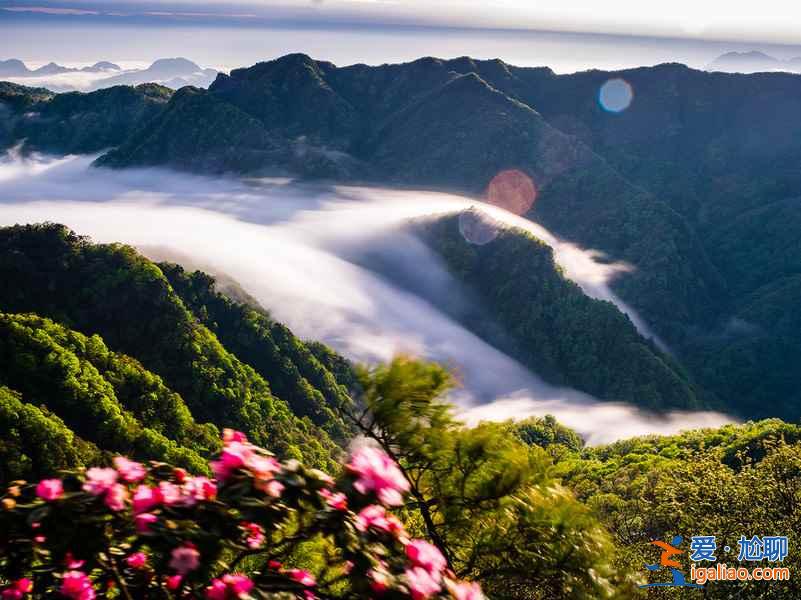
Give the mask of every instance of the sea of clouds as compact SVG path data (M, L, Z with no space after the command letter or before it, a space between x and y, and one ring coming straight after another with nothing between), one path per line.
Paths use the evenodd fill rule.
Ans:
M159 169L112 171L90 167L93 156L51 158L8 153L0 162L0 226L44 221L61 222L96 241L129 243L155 259L169 259L234 279L276 317L303 338L321 340L355 361L382 362L401 352L444 362L457 372L461 385L452 395L465 421L472 422L551 414L595 444L648 433L670 433L685 429L719 425L732 420L722 413L681 411L657 416L622 403L600 401L579 391L551 386L504 353L473 334L452 317L456 304L470 302L438 259L406 226L412 219L459 212L474 206L502 225L523 227L553 247L557 263L591 296L612 301L629 316L644 336L653 337L645 322L609 289L608 281L630 267L598 261L598 255L562 241L537 224L471 199L442 193L302 185L284 180L209 178Z

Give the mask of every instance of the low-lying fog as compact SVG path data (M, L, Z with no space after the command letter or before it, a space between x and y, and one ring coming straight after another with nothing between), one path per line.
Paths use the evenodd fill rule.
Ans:
M89 167L93 157L48 158L36 156L25 159L10 153L0 163L0 225L49 221L63 223L98 242L126 242L156 259L168 258L233 278L279 320L303 338L324 341L352 360L380 362L401 351L444 362L458 372L462 385L452 396L466 420L520 418L530 415L552 414L596 444L647 433L670 433L685 429L719 425L732 419L714 412L677 412L658 417L621 403L602 402L575 390L550 386L513 359L481 340L449 316L458 303L468 302L435 255L402 227L409 219L481 206L499 221L525 227L554 248L557 261L589 295L614 301L646 336L651 336L646 324L607 288L608 280L627 266L596 263L595 255L560 241L540 226L495 208L483 206L471 199L438 193L357 188L328 188L297 185L282 181L213 179L160 170L107 171Z

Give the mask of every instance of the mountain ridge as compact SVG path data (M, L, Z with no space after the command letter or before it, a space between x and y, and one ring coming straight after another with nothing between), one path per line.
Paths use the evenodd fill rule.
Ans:
M156 83L172 89L178 89L187 85L207 87L212 83L219 72L214 69L202 67L190 60L182 57L156 59L146 68L123 68L116 64L108 61L100 61L90 66L80 67L67 67L51 62L36 69L29 69L24 62L17 59L0 60L0 79L6 77L14 79L16 83L25 83L29 80L34 83L61 93L76 91L90 92L121 85L138 85L146 83ZM87 76L70 79L66 76L72 74L83 74Z
M568 241L603 252L608 260L626 262L634 268L611 283L616 293L634 308L712 393L757 416L801 414L801 399L765 404L724 383L722 356L745 354L753 378L787 347L785 342L755 337L746 326L733 341L728 323L740 319L740 299L752 296L767 304L753 314L772 310L772 301L790 309L788 293L757 294L758 288L801 272L801 259L791 234L796 212L786 207L784 223L769 215L796 196L801 177L794 167L801 159L801 76L787 73L733 74L704 72L673 63L612 72L596 70L561 76L546 68L521 68L496 60L424 58L398 65L339 67L298 53L218 76L208 90L185 88L177 93L163 92L157 103L145 97L137 102L151 109L132 113L125 135L115 135L116 147L96 161L101 166L171 166L194 172L292 176L340 182L449 190L481 198L494 175L509 169L521 171L535 183L536 201L527 215ZM27 124L24 114L45 109L58 98L17 90L6 103L11 115L1 119L9 145L20 140ZM600 87L613 78L627 81L634 93L630 107L618 113L606 111L597 100ZM37 147L62 152L70 145L49 135L44 127ZM761 252L773 252L781 269L765 269ZM747 214L761 215L750 227L742 225ZM28 136L29 149L37 149L35 136ZM770 238L774 229L781 228L781 238ZM58 114L69 122L70 109Z

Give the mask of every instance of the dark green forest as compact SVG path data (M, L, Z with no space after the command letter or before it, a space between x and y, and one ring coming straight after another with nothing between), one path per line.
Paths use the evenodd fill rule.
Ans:
M555 262L551 247L522 230L500 228L495 239L484 245L468 244L459 229L459 214L434 220L418 227L425 242L440 255L451 272L481 303L487 322L471 315L461 321L482 337L503 348L550 383L576 388L602 399L625 401L654 410L673 408L696 408L703 405L687 375L674 359L641 336L629 319L612 303L587 297L577 284L567 278Z
M801 418L801 342L797 305L801 260L798 162L801 158L801 76L787 73L734 74L698 71L676 63L611 72L597 70L559 76L547 68L521 68L496 60L422 58L407 64L339 67L299 53L220 74L209 90L186 87L176 91L154 85L120 86L89 93L54 94L44 89L0 82L0 149L20 145L23 152L106 152L96 164L111 167L166 166L195 172L293 176L307 179L444 189L481 198L492 178L503 169L519 169L534 181L538 199L528 215L559 236L634 267L613 282L614 290L648 322L670 349L677 367L691 383L694 397L709 405L720 405L745 418ZM597 102L598 87L611 78L624 78L636 92L631 107L620 113L607 113ZM524 326L511 333L522 355L540 341ZM499 273L492 280L497 298L510 274ZM687 393L648 392L647 404L660 395L677 399Z
M181 466L195 473L207 473L206 460L219 450L219 429L237 426L284 458L297 458L335 474L344 449L356 435L371 439L399 462L412 485L411 498L401 513L411 533L431 540L444 552L458 577L479 581L490 598L531 600L647 597L637 586L649 580L643 565L654 561L649 541L679 535L716 535L732 544L741 533L790 535L790 556L782 566L798 567L794 535L801 523L801 427L775 419L663 437L636 438L601 447L586 447L580 436L549 417L465 427L455 417L446 396L455 379L444 367L403 357L373 368L354 366L321 343L301 341L243 293L225 295L210 276L168 263L154 264L126 245L93 243L58 224L0 228L0 276L16 283L0 290L0 485L51 475L65 469L106 463L116 454ZM538 348L517 347L521 359L552 366L554 378L585 386L621 386L614 391L682 406L693 399L691 386L671 360L636 334L630 322L609 303L588 299L554 267L551 251L536 240L512 231L500 235L492 253L465 254L456 245L452 220L417 225L440 233L441 251L467 283L522 251L534 257L515 278L554 314L523 314L501 294L483 297L498 308L499 318L541 324L558 321L560 330L576 332L560 345L541 343ZM795 581L770 583L709 583L704 598L796 598L800 590ZM649 389L612 375L614 362L634 364L655 382ZM586 345L583 367L599 374L596 382L582 377L570 347ZM319 562L321 549L311 544L292 557L311 567ZM591 331L580 326L589 318L599 326Z
M0 229L0 278L15 283L0 290L0 308L3 312L3 350L0 381L29 401L43 406L62 418L76 436L109 451L108 442L127 444L125 451L144 457L167 457L166 452L184 451L191 460L191 451L215 450L219 427L237 427L283 456L302 458L319 466L333 465L338 447L331 435L343 443L346 429L335 418L320 425L335 404L347 401L347 395L336 379L290 331L271 322L266 315L223 299L212 290L210 280L200 275L191 279L171 265L169 270L187 299L186 303L161 270L130 247L119 245L95 245L62 226L47 224ZM59 401L83 405L88 412L62 416ZM205 322L234 342L242 359L225 347ZM256 348L271 348L251 364Z
M455 378L442 367L406 357L369 368L354 365L317 340L301 340L245 294L233 293L204 273L150 260L122 244L97 244L56 223L0 228L0 465L0 485L48 476L60 470L106 463L117 453L206 473L224 428L235 428L278 455L336 474L354 437L369 438L400 464L412 485L410 501L400 509L407 529L437 545L459 578L480 581L489 598L531 600L625 598L798 599L801 595L797 577L787 582L711 583L698 590L640 590L637 586L664 576L644 569L658 559L649 541L710 534L734 548L740 535L789 535L791 572L801 567L795 534L801 527L801 220L801 76L782 73L743 75L700 72L675 63L616 72L590 71L560 76L546 68L520 68L495 60L423 58L408 64L340 67L295 54L220 75L208 90L187 87L177 91L153 84L65 94L0 82L0 151L99 154L97 168L168 167L207 174L284 175L310 180L439 189L485 199L488 184L502 169L522 170L536 185L537 199L527 215L561 238L633 267L612 282L613 290L640 314L667 347L646 340L612 303L591 299L561 272L548 245L519 229L501 229L488 244L469 244L459 232L458 215L411 224L478 308L451 317L552 383L651 410L713 408L743 419L741 424L668 436L649 436L593 447L551 417L463 426L446 398ZM598 87L611 78L624 78L636 92L630 108L614 115L597 104ZM298 558L312 565L325 550L311 543Z

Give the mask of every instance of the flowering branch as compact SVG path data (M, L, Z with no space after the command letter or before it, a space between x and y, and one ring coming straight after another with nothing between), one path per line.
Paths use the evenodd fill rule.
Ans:
M384 450L366 446L354 452L338 480L294 461L281 463L266 451L249 443L242 433L225 430L222 453L211 464L215 479L197 476L161 463L142 464L117 456L112 467L96 467L31 484L19 483L10 487L2 498L0 517L0 598L20 600L30 595L85 600L100 598L203 598L213 600L285 598L347 600L359 598L479 600L483 597L477 584L457 581L440 549L426 541L410 539L402 523L388 509L402 505L411 485L399 467ZM322 539L331 552L316 551L317 573L284 565L311 539ZM236 571L247 563L246 573Z

